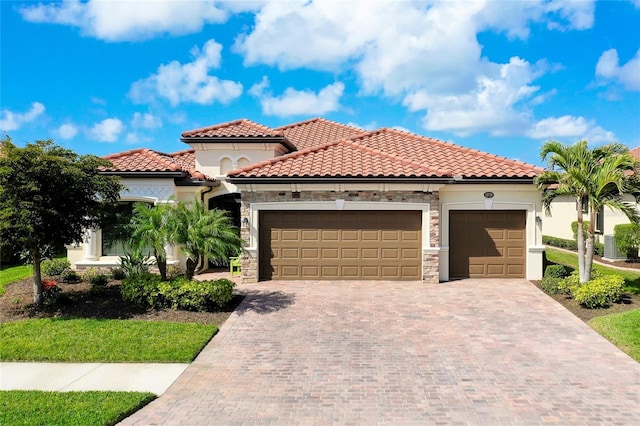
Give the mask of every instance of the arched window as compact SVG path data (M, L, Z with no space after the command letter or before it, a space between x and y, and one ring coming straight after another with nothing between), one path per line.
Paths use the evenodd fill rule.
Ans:
M247 166L251 164L250 163L249 160L243 157L243 158L238 159L238 168L242 168Z
M225 174L233 169L233 167L232 162L230 158L226 157L220 161L220 175L227 175Z

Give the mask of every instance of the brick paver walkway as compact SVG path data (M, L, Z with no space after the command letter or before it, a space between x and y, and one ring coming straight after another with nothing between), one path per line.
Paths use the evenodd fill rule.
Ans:
M126 424L191 425L220 424L321 424L461 424L504 424L513 425L546 424L640 424L640 366L531 284L523 280L466 280L438 285L425 285L415 282L270 282L240 287L250 294L204 351L164 395L122 423Z

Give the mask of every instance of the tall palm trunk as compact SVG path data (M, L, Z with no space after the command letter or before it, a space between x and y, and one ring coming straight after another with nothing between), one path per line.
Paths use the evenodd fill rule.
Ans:
M586 260L584 231L583 227L582 198L580 195L577 199L577 220L578 224L577 231L577 239L578 259L580 278L580 282L584 283L588 281L590 277L590 270L588 275L585 266Z
M584 270L585 282L581 278L581 283L588 282L591 278L591 274L593 261L594 249L594 239L595 229L594 225L595 221L595 212L590 208L590 217L589 228L587 237L586 242L586 257L585 261Z

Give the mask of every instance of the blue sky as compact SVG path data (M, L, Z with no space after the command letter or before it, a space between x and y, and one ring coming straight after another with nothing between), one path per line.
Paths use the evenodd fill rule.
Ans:
M634 147L640 146L640 1L467 1L463 2L309 1L302 2L220 1L71 1L59 2L0 1L1 25L0 129L20 145L39 139L50 139L77 152L102 155L143 147L169 152L189 148L179 140L182 131L244 117L274 127L318 116L366 128L394 127L538 165L540 146L551 138L570 144L584 138L594 145L615 141Z

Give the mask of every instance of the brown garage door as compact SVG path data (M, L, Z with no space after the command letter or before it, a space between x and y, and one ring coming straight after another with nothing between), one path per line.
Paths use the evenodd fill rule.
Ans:
M332 212L318 211L282 212L269 211L260 213L260 224L259 242L260 264L259 275L261 280L278 279L342 279L415 280L421 279L421 211L354 211Z
M525 277L525 255L526 251L525 224L526 220L524 211L450 211L449 231L450 239L450 278L503 277Z

